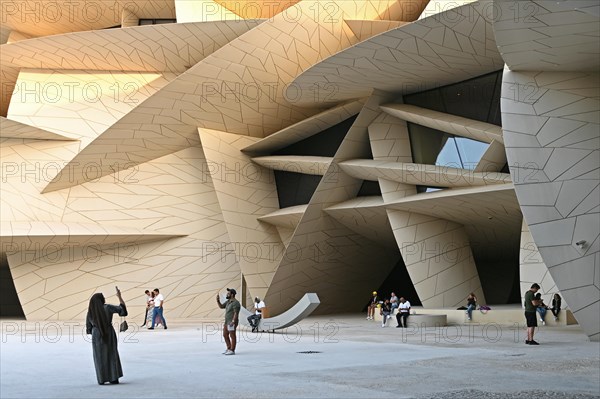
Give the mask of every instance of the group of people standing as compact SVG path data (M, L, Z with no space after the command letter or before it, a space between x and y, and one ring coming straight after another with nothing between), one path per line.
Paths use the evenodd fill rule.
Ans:
M144 319L144 323L139 327L146 327L150 330L154 329L156 325L162 325L165 330L167 329L167 324L163 314L164 296L160 292L158 288L156 288L151 292L148 290L145 291L146 299L146 309Z
M112 384L118 384L123 374L117 347L117 337L112 325L112 318L114 314L124 317L128 315L127 309L119 288L115 287L119 305L106 304L102 293L96 293L90 298L86 320L86 333L92 335L93 356L98 384L102 385L108 382ZM372 296L369 301L367 320L373 320L375 309L379 308L382 319L382 327L386 326L387 321L392 317L394 309L399 309L396 318L398 323L397 328L407 328L407 323L411 307L410 302L403 297L398 298L393 291L390 297L380 301L377 291L373 291ZM222 303L218 294L216 298L219 308L225 309L225 320L223 326L223 335L226 345L225 355L235 355L237 339L236 332L239 322L241 304L235 297L237 293L234 288L227 288L226 301ZM540 313L540 320L545 325L545 315L548 308L544 303L538 291L541 287L535 282L524 295L525 315L527 326L527 338L525 343L529 345L540 345L533 339L537 320L536 313ZM143 326L151 325L148 329L154 329L156 324L161 323L164 329L168 329L163 314L164 298L157 287L152 292L145 290L147 304ZM253 332L257 331L265 305L263 301L255 297L254 312L248 319ZM553 296L551 311L558 321L562 299L558 293ZM467 308L466 312L470 321L473 310L477 307L477 298L472 292L467 298Z
M540 315L540 320L544 326L545 324L545 317L546 313L549 308L545 305L540 293L538 293L540 286L535 282L525 294L524 297L525 316L527 328L527 337L525 343L529 345L540 345L532 338L534 337L535 327L537 327L537 320L536 313ZM557 292L553 297L551 310L554 316L554 321L558 320L562 304L562 298Z
M382 318L382 328L386 327L388 321L392 316L396 308L399 312L396 314L397 328L407 328L407 323L411 307L410 302L403 297L397 297L394 292L391 293L390 298L385 298L384 300L380 300L376 291L373 291L372 296L369 301L368 309L367 320L373 320L374 318L375 309L379 307Z

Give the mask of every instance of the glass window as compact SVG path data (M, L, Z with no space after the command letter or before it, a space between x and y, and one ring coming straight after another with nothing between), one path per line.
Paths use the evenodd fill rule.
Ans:
M454 137L455 142L462 162L462 168L472 170L477 166L489 145L488 143L481 142L474 140L462 137Z
M453 135L409 122L407 123L409 131L413 162L421 164L426 164L473 170L479 162L487 149L489 144L466 138Z
M454 138L446 134L445 142L436 159L435 165L450 167L455 168L462 168L461 157L457 148L456 143Z
M177 23L176 19L139 19L138 25L142 26L143 25L151 25L162 24Z

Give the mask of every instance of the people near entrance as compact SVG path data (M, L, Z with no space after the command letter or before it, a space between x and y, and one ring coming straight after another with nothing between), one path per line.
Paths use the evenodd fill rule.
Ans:
M153 330L157 322L162 323L164 329L167 330L167 324L163 314L164 297L160 292L158 288L153 289L154 296L153 303L153 313L151 326L148 330Z
M539 343L534 340L535 327L537 326L536 310L539 304L539 303L535 296L540 287L537 283L534 283L529 290L525 293L524 298L525 316L527 327L527 337L525 343L529 345L539 345Z
M393 311L393 310L398 308L399 304L399 299L393 291L391 294L390 301L392 309L392 313Z
M372 291L372 296L370 299L368 307L368 314L366 319L368 320L372 320L374 319L375 309L376 309L379 302L379 299L376 291Z
M88 311L86 318L86 333L92 335L93 356L96 373L97 381L99 385L104 385L107 381L111 384L118 384L123 374L117 347L117 337L114 329L112 326L112 318L115 313L123 317L127 316L127 311L126 306L119 289L115 287L119 305L105 304L105 298L102 293L97 293L92 296L89 302Z
M545 325L545 318L548 308L548 306L544 303L540 293L538 293L534 296L538 303L536 311L537 310L538 314L539 312L540 322L542 322L542 325Z
M561 296L557 293L555 293L552 300L551 305L551 309L550 309L554 317L554 320L557 321L559 317L558 318L561 308L562 300Z
M226 351L222 354L229 355L235 355L236 345L237 342L236 331L239 321L239 315L241 306L235 297L237 293L235 289L227 287L226 302L222 304L218 293L216 297L219 308L225 309L225 319L223 327L223 335L226 345Z
M407 320L410 314L411 307L410 302L405 299L404 297L400 297L399 303L398 312L396 316L397 322L397 328L407 328Z
M146 306L145 310L144 323L139 326L141 327L145 327L147 326L148 314L148 304L152 298L151 294L149 290L145 290L144 292L146 297Z
M258 325L262 317L262 309L266 307L264 301L261 301L259 297L255 297L254 300L254 312L256 312L252 315L248 316L247 320L252 328L252 332L254 332L258 331Z
M385 327L388 320L391 316L393 310L392 309L391 301L389 299L385 299L384 303L381 306L380 310L380 314L382 317L382 328Z
M477 304L477 299L474 293L471 292L468 296L467 299L467 308L465 313L467 314L467 319L470 320L472 319L472 313L474 309L475 311Z

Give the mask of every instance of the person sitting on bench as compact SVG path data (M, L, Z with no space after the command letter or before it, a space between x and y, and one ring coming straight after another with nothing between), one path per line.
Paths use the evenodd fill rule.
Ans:
M263 300L262 302L259 297L255 297L254 301L255 301L254 311L255 313L247 318L249 323L252 328L252 332L258 331L258 325L262 317L262 309L266 306Z
M403 297L401 297L400 300L399 311L396 316L397 322L398 323L397 328L403 328L401 327L407 328L407 320L410 314L410 308L411 306L409 301L408 301ZM402 322L402 320L404 322L404 326Z

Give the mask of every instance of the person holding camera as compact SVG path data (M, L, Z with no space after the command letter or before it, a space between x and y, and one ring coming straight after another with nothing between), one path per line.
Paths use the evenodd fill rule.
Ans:
M92 296L89 302L88 311L86 318L86 333L92 335L93 356L98 385L104 385L107 381L111 384L118 384L123 374L117 347L117 337L112 325L112 317L115 313L123 317L127 316L128 312L120 291L116 286L116 296L119 300L118 306L105 303L105 298L102 293L97 293Z
M225 320L223 328L223 335L227 349L223 354L228 355L235 355L236 345L237 342L236 331L239 321L239 315L241 308L239 301L235 297L237 293L235 289L227 287L226 302L222 304L218 293L216 297L218 307L225 310Z
M529 290L525 293L524 298L525 315L527 328L527 337L525 343L529 345L540 345L532 338L534 337L535 327L537 327L536 310L540 302L536 299L535 295L540 288L539 284L534 283Z

